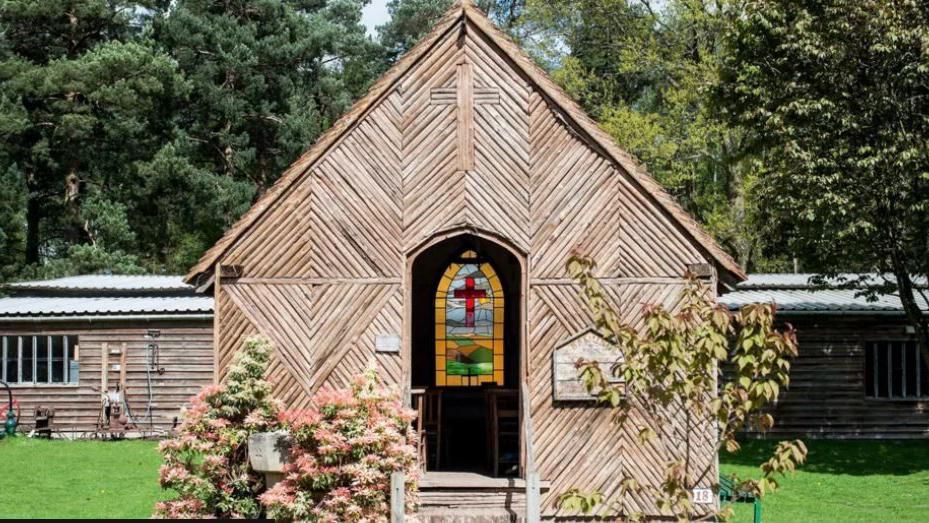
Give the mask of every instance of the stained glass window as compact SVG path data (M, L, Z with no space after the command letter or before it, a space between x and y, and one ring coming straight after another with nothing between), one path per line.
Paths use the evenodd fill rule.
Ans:
M435 301L436 313L436 386L477 386L483 383L494 383L503 386L504 320L504 295L499 278L491 264L480 259L474 251L466 251L448 266L439 283Z

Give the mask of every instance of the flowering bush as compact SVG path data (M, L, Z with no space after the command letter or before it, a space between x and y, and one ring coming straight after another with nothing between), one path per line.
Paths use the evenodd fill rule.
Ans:
M407 510L412 511L416 503L416 486L418 471L415 439L410 423L416 413L403 407L398 394L384 387L373 370L357 377L349 390L321 390L314 398L312 409L283 412L279 418L282 424L292 434L291 461L285 468L283 480L259 497L269 516L277 520L323 522L352 522L385 521L389 514L390 474L395 471L405 472Z
M271 349L269 341L257 337L246 340L243 350L236 355L223 384L206 387L194 399L174 437L164 441L158 446L164 457L164 464L160 470L160 481L162 488L175 490L179 495L176 499L156 504L155 517L178 518L254 518L260 516L262 509L256 498L264 488L264 477L250 469L247 453L247 441L250 434L276 429L278 408L270 397L270 386L263 378L268 365Z

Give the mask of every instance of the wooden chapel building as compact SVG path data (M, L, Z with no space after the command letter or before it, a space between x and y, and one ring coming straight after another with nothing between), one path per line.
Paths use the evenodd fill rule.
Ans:
M269 374L276 396L292 408L305 407L314 391L325 385L342 386L370 366L427 407L427 472L420 484L423 508L466 509L469 513L522 511L520 482L528 469L537 470L542 483L542 517L562 516L555 503L559 494L573 487L604 492L606 508L617 501L622 477L633 477L643 484L658 484L667 456L615 426L609 410L580 397L571 364L558 366L558 353L596 345L591 317L565 267L572 248L596 258L600 278L615 304L632 322L643 301L675 306L687 267L701 266L714 287L744 279L742 271L685 212L503 33L468 1L453 6L430 33L390 69L365 96L284 173L276 184L205 254L186 279L215 295L215 361L219 379L245 336L261 333L277 346ZM705 434L706 445L692 450L711 470L706 487L716 481L714 434ZM623 507L657 515L655 507L633 495Z

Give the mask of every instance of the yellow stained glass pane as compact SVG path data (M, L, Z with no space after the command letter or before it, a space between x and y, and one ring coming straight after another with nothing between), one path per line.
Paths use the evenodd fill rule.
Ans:
M444 322L442 323L438 323L436 324L436 328L435 335L436 339L444 339L445 335L445 326Z
M436 321L438 325L439 323L444 324L445 322L446 316L446 312L444 307L441 307L436 309L435 314L435 321Z
M484 383L490 383L494 381L494 377L493 376L488 374L489 375L483 375L479 377L479 382L483 384Z
M437 371L436 376L436 382L437 386L445 386L446 384L446 377L444 373L438 373Z
M494 322L502 324L504 320L504 310L501 308L496 308L495 306L494 311Z
M460 386L462 383L461 376L453 375L449 376L447 376L446 381L447 385L454 386Z
M503 377L503 372L504 371L500 370L494 372L494 380L498 385L503 386L504 382Z
M446 346L444 340L439 340L436 344L436 354L437 356L441 355L444 359L446 352Z
M503 367L504 363L502 354L500 355L495 355L493 359L493 363L494 367L495 370L499 369L503 369Z
M493 345L493 350L495 355L502 355L504 351L504 343L502 339L495 339Z
M446 360L444 354L444 350L443 353L440 357L436 357L436 370L444 373L446 366L445 367Z

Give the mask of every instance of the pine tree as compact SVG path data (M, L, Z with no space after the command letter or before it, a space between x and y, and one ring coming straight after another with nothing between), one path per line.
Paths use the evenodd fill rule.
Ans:
M2 222L5 241L23 243L9 246L11 252L22 252L21 264L37 264L66 257L78 246L86 259L106 264L89 270L117 267L132 271L141 269L132 257L122 255L135 241L129 222L127 206L120 196L126 187L136 183L136 165L151 158L171 129L171 107L187 88L170 58L153 50L136 36L143 17L143 3L111 0L0 0L0 171L14 185L4 189L24 201L24 207L12 213L24 219Z
M341 114L370 81L378 48L367 38L360 22L362 0L310 1L249 0L227 1L203 0L179 0L169 11L155 21L153 36L161 47L175 58L193 85L191 97L181 113L180 125L189 140L192 163L198 168L250 183L260 191L266 189L306 147Z

